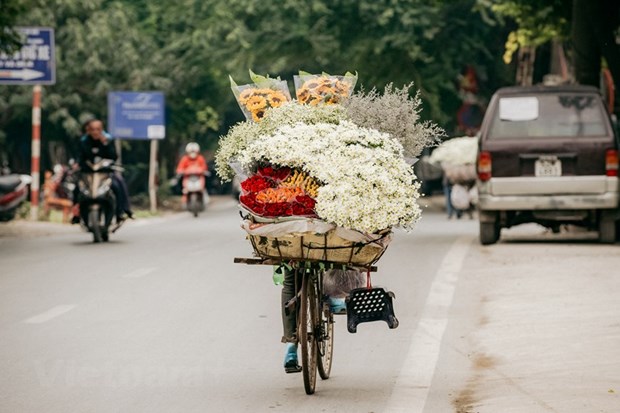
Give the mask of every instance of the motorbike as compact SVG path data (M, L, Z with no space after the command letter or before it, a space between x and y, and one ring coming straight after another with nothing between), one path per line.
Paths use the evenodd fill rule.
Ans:
M208 173L201 170L191 168L183 172L182 183L182 187L183 201L186 206L187 210L197 217L199 213L205 210L206 205L208 202L208 195L206 191L206 176Z
M15 174L6 175L0 176L0 221L9 221L15 218L16 213L18 206L28 197L28 187L32 181L32 179L29 175Z
M53 168L53 174L51 177L54 187L55 196L59 198L72 200L74 195L74 190L76 185L74 171L75 171L73 163L70 161L69 165L56 164Z
M95 159L94 163L87 161L88 170L82 169L79 173L77 182L78 186L78 190L77 195L80 214L80 222L82 227L93 235L93 243L108 242L110 232L114 233L121 226L122 222L117 222L112 226L115 215L116 207L116 198L112 189L112 177L115 172L124 170L122 167L116 166L112 160L106 159Z

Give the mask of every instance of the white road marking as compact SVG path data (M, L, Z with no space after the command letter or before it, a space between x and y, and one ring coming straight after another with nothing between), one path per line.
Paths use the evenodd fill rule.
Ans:
M29 318L24 321L25 323L34 324L39 324L44 323L65 313L75 308L75 305L60 305L55 307L54 307L47 311L33 317Z
M129 273L122 275L123 278L138 278L143 277L153 272L158 269L155 267L151 268L140 268L133 271Z
M457 239L443 259L432 284L418 325L414 333L409 350L393 389L386 411L392 413L402 412L413 413L423 412L435 372L444 333L447 327L449 310L452 304L459 273L472 241L471 237L464 236Z

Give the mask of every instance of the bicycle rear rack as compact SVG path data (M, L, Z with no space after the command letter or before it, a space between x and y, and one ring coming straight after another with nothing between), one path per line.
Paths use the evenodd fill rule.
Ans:
M390 291L386 291L382 288L358 288L350 291L345 300L347 308L347 328L350 333L356 333L358 324L362 323L382 320L386 322L390 329L397 328L399 323L394 313L393 305L394 293Z

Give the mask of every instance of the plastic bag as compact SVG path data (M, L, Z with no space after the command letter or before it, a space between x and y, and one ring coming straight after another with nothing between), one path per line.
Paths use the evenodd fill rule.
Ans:
M476 185L473 185L469 191L470 199L470 203L473 205L478 205L479 196L478 194L478 190Z
M470 205L470 194L468 188L462 185L457 184L452 187L450 199L451 203L453 207L460 210L464 210L469 209Z
M477 175L476 168L474 164L465 164L461 165L443 165L445 175L451 184L465 184L470 183L476 180Z
M366 282L365 274L355 270L339 270L334 269L326 271L323 277L323 292L331 298L345 298L351 290L358 288L364 287Z

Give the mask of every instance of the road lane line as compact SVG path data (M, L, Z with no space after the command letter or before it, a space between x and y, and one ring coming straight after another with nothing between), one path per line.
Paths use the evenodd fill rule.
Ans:
M423 412L427 400L439 357L443 336L447 327L449 310L452 304L459 273L472 241L471 236L463 236L456 240L442 261L432 284L418 325L412 337L411 344L389 400L386 412L395 413L401 412L414 413Z
M154 267L152 268L139 268L129 273L122 275L123 278L140 278L145 276L157 270L159 268Z
M54 307L47 311L33 317L29 318L24 321L25 323L34 324L39 324L44 323L61 315L75 308L75 305L60 305L55 307Z

